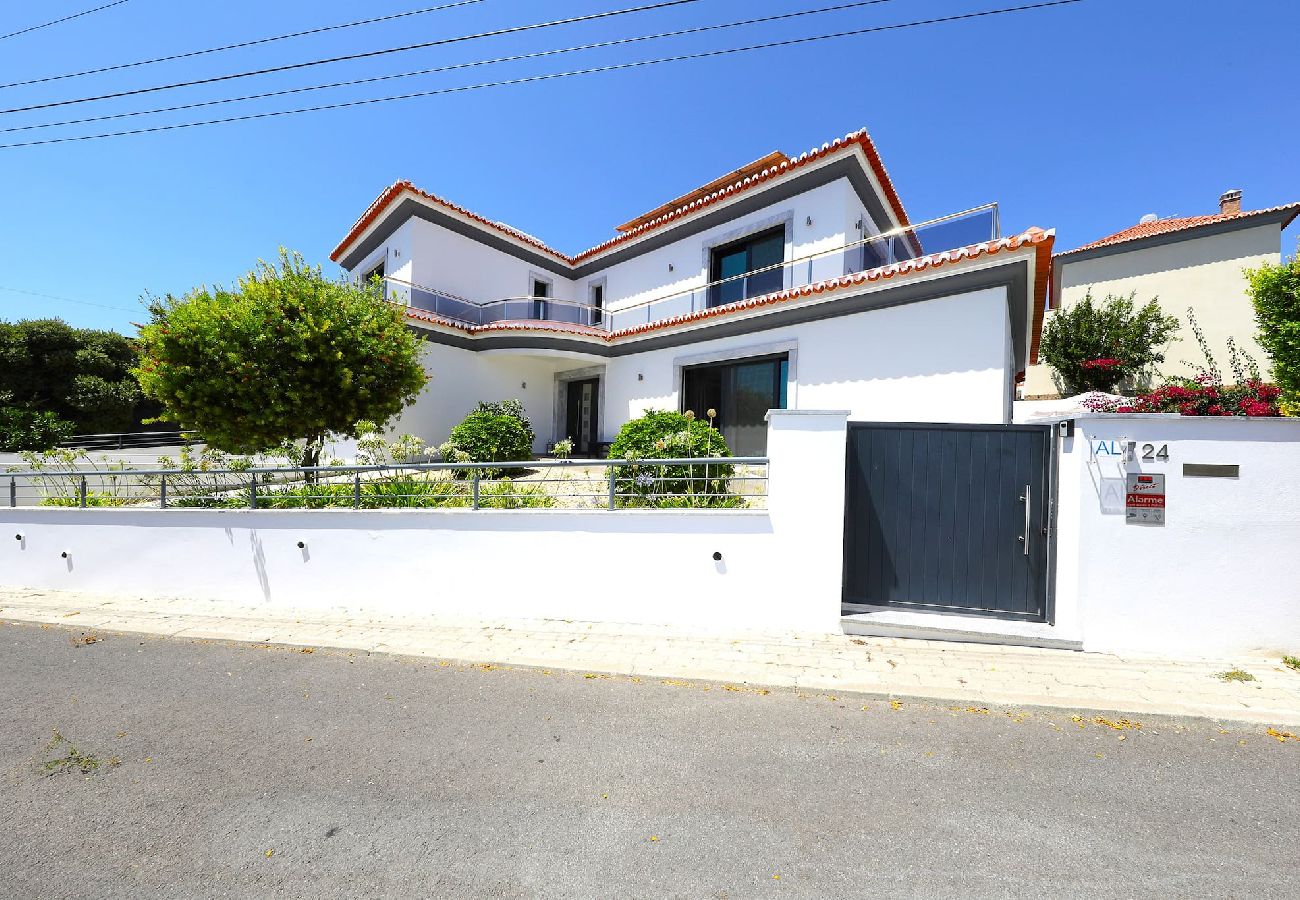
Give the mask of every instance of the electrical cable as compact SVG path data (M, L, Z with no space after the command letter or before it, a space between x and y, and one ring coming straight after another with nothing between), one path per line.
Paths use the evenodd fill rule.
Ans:
M295 38L383 22L455 8L484 1L480 0L459 0L453 2L377 17L315 28L215 47L73 72L1 84L0 89L39 84L184 59L220 52L260 45Z
M155 133L203 126L255 120L305 113L348 108L409 99L466 92L475 90L545 81L568 77L631 69L666 63L718 57L746 52L805 44L812 42L863 35L1076 4L1084 0L1050 0L1037 3L844 31L805 37L637 61L460 86L284 110L266 112L112 132L0 144L0 150Z
M216 99L172 106L50 122L0 128L0 134L36 130L187 110L247 101L440 73L495 64L535 59L557 55L701 33L888 3L894 0L856 0L846 3L731 22L700 26L653 34L621 38L567 47L466 62L418 70L240 96Z
M407 45L288 64L247 71L79 98L61 100L27 106L0 109L0 114L10 114L111 99L215 83L324 65L470 41L565 25L581 23L700 2L700 0L659 0L659 2L580 16L504 28Z

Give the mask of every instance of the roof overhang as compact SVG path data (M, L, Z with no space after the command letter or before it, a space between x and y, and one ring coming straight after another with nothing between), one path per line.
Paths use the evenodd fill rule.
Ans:
M685 202L652 218L644 217L626 225L627 230L606 242L571 257L510 227L478 215L443 198L420 190L408 181L399 181L380 194L329 256L349 271L358 265L406 221L413 217L426 219L566 277L579 277L711 226L720 217L740 215L742 206L758 208L791 195L790 183L800 184L796 193L845 175L850 181L875 220L895 228L910 222L871 138L862 130L791 159L773 154L757 162L770 161L774 164L747 175L750 167L738 171L741 177L706 194L701 191L684 196Z
M1276 225L1280 231L1288 227L1300 214L1300 202L1263 210L1251 211L1232 217L1151 235L1136 237L1112 243L1083 247L1057 254L1052 258L1051 277L1052 297L1060 297L1061 273L1065 265L1126 253L1142 251L1165 245L1200 239L1257 227Z

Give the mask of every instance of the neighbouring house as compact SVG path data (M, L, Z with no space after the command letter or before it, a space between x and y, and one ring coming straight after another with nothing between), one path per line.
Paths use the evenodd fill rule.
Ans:
M1156 297L1163 311L1184 323L1156 376L1190 376L1205 361L1188 322L1187 311L1190 306L1226 380L1233 380L1228 365L1228 337L1266 368L1267 358L1254 339L1256 324L1243 269L1281 261L1280 234L1300 213L1300 202L1251 211L1241 210L1242 192L1233 189L1220 195L1218 214L1164 218L1149 213L1133 226L1053 257L1051 308L1067 308L1090 292L1098 301L1107 295L1126 296L1135 292L1138 304ZM1043 363L1029 367L1021 395L1025 400L1050 399L1060 395L1051 369Z
M572 256L401 180L383 191L330 254L353 278L380 276L427 342L429 386L396 426L436 444L480 400L522 399L538 436L537 452L565 436L574 439L576 456L599 454L625 422L652 408L716 412L716 422L737 456L765 453L768 409L846 409L854 420L1009 424L1017 377L1035 357L1047 290L1054 232L1033 228L1003 238L994 204L916 223L910 219L869 135L859 131L793 158L776 151L619 226L615 237Z

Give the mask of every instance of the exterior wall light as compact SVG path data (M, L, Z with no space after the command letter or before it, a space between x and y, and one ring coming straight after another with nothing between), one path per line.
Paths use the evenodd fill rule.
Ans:
M301 541L297 541L296 545L298 549L305 549L305 542Z
M811 216L807 216L805 224L810 227L813 223Z
M22 541L24 536L20 533L16 533L18 534L15 534L15 540L20 541Z
M62 559L67 559L70 555L69 551L65 550L60 553Z
M644 381L644 374L642 373L638 373L637 380L640 382Z
M521 383L521 389L527 389L527 385L526 381L522 382Z
M722 561L722 553L719 551L714 551L712 554L712 559L715 561Z
M671 262L668 265L668 269L669 273L674 271L674 266Z

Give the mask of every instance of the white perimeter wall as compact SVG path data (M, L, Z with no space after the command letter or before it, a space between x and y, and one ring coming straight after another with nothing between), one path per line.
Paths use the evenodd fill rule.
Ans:
M855 421L928 421L962 423L999 423L1007 421L1011 382L1007 356L1010 334L1005 288L993 288L937 299L653 351L609 359L606 370L604 436L611 441L622 423L650 409L677 409L682 367L705 362L783 352L791 354L788 406L793 409L847 409Z
M363 609L369 612L499 616L647 623L731 631L773 627L826 633L838 629L846 414L775 414L770 428L771 478L767 511L293 511L0 509L0 587L69 589L141 596L181 596L228 604Z
M1080 633L1086 650L1193 656L1269 653L1274 656L1300 652L1300 483L1300 420L1105 415L1079 419L1074 439L1062 439L1057 544L1057 628ZM1123 511L1124 472L1162 473L1166 476L1167 524L1162 526L1127 525ZM1093 455L1089 447L1126 439L1157 448L1168 445L1169 461L1123 461L1107 454ZM1238 464L1240 478L1184 477L1184 463Z

